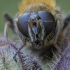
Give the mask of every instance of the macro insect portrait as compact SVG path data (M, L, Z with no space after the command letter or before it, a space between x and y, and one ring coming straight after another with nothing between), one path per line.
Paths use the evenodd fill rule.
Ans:
M9 70L9 66L7 64L7 58L5 57L10 57L10 63L11 65L11 61L13 61L13 65L15 65L17 66L13 69L16 70L69 70L69 64L67 69L67 65L68 60L70 65L70 57L67 51L69 51L70 47L69 48L70 40L70 15L66 16L64 16L64 14L60 8L61 7L57 6L57 1L53 0L22 0L22 2L20 2L18 7L19 11L17 12L15 18L13 19L7 12L3 13L3 17L5 21L4 30L4 34L3 41L1 38L1 42L0 46L2 47L6 47L6 51L7 53L5 53L5 49L1 48L1 55L2 58L1 58L5 67L5 68ZM14 39L10 39L9 35L9 28L11 29L16 36ZM64 69L62 66L63 63L63 67L65 64L66 66ZM11 55L11 57L9 56L7 55L7 56L5 55L7 54ZM66 62L66 64L64 63L62 62ZM8 51L7 49L8 47ZM20 43L21 42L23 43Z

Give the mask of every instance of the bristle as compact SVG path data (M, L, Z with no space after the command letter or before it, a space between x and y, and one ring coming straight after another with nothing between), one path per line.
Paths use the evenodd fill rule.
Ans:
M56 5L56 1L54 0L22 0L22 1L19 5L19 9L20 13L23 13L25 10L27 6L32 6L30 5L34 6L32 4L38 3L36 4L41 3L42 3L46 5L48 8L49 6L49 10L53 10L54 9Z

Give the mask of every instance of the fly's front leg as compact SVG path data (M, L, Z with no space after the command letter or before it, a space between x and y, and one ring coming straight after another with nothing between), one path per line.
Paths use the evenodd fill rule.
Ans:
M9 24L11 23L5 23L4 32L4 36L7 42L8 42L8 32Z
M18 28L17 24L19 22L16 22L15 24L14 22L15 30L16 32L18 36L19 36L23 43L23 46L19 48L21 49L18 50L18 52L26 45L26 41L29 40L23 35L22 35Z
M65 34L67 33L65 31L67 31L70 25L70 20L67 24L66 26L64 22L64 24L60 22L59 18L57 21L57 25L55 34L54 39L54 45L61 54L61 50L57 44L58 38L61 38L66 40L70 40L70 36L66 37L62 35L64 31ZM62 28L61 26L62 24Z
M17 57L17 55L20 51L26 44L25 42L18 50L14 55L13 58L17 63L16 55Z
M14 24L16 32L19 36L23 43L23 44L18 50L13 57L14 60L17 61L16 58L17 55L24 46L26 46L26 40L25 36L21 34L21 33L18 29L17 22Z
M61 31L59 20L57 20L57 24L55 34L54 39L54 43L53 43L55 47L61 55L61 50L57 44L58 39Z
M11 24L7 22L6 24L5 22L4 33L4 37L6 40L6 42L2 44L0 44L0 46L4 46L8 44L8 32L9 24Z
M12 18L6 13L4 13L3 16L5 20L6 24L5 22L4 32L4 36L8 42L8 28L11 28L13 32L15 32L14 29L14 23Z

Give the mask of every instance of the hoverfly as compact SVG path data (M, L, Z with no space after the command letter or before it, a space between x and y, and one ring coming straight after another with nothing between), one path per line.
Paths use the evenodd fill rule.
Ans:
M8 21L5 25L4 34L4 35L8 40L7 35L7 28L9 27L17 34L18 34L22 41L24 45L19 49L19 50L23 49L21 48L26 45L26 41L29 41L31 43L32 47L37 48L35 49L40 49L46 47L47 47L47 45L52 43L61 54L61 50L57 44L59 38L68 39L70 39L69 37L65 37L62 35L63 27L64 29L63 25L64 25L62 21L61 14L61 13L57 8L56 10L56 5L55 1L51 0L40 0L42 1L37 0L33 1L34 0L26 0L22 2L19 7L20 13L17 21L14 22L8 14L4 14L5 19ZM16 54L17 56L18 51Z

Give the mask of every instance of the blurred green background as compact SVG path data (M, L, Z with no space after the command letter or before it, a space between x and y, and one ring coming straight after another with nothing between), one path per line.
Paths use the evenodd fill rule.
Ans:
M0 33L3 33L4 27L4 22L5 24L3 17L3 12L7 12L14 18L15 15L18 10L18 6L19 2L23 1L21 0L0 0ZM68 14L70 11L70 0L56 0L57 4L60 6L62 11L66 14Z

